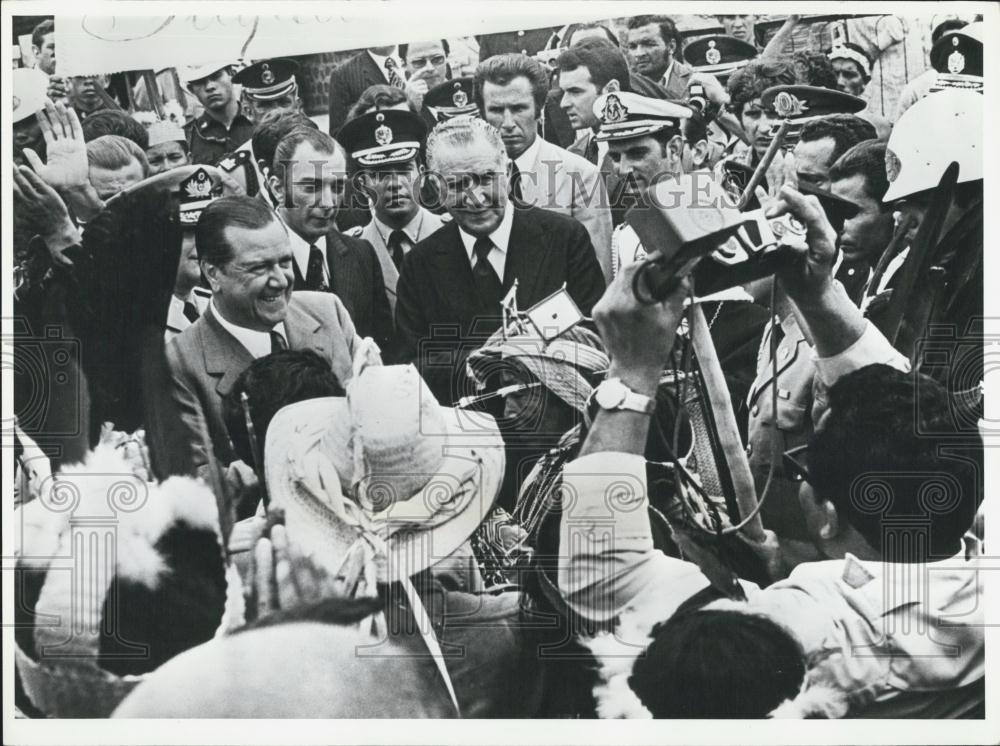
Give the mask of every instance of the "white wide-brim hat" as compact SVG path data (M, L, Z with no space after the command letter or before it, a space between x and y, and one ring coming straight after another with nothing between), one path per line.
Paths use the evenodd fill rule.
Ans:
M504 472L504 444L493 417L440 406L413 366L369 366L349 383L346 397L321 398L295 403L280 410L268 426L265 447L265 475L271 506L284 510L287 529L298 551L329 572L337 574L351 550L360 546L364 552L367 583L404 580L445 558L462 545L489 514L500 488Z

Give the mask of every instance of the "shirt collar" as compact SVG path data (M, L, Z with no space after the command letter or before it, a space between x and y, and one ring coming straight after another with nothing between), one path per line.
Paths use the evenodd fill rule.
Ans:
M213 297L209 302L214 317L218 320L222 327L241 343L255 359L271 353L271 340L269 332L263 332L239 326L225 319L215 306ZM288 347L288 337L283 321L274 327L272 331L277 331L285 340Z
M420 229L424 215L424 209L418 207L416 214L402 229L411 243L417 243ZM376 217L374 211L372 211L372 219L378 232L385 242L388 243L388 238L394 229L389 227Z
M541 137L537 135L534 141L518 158L514 159L519 170L523 172L533 170L536 162L541 145Z
M370 50L366 50L371 59L377 66L381 72L384 78L388 81L388 72L385 66L386 61L389 57L395 61L397 73L401 79L404 78L403 65L401 60L396 52L386 56L376 54Z
M512 226L513 216L513 206L509 199L506 205L503 219L499 225L489 236L493 243L495 248L506 254L508 248ZM471 262L474 254L474 248L476 237L467 233L459 227L459 233L467 254Z
M288 232L292 249L294 260L304 278L307 273L308 265L311 244L316 246L323 252L324 259L327 257L327 240L325 235L320 237L312 244L308 242L296 233L295 231L288 227Z
M671 74L676 62L676 59L672 59L664 73L661 79L661 83L665 88L669 83Z

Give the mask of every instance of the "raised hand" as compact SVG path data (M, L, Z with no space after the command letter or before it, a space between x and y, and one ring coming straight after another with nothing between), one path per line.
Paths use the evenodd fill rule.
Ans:
M424 78L426 73L423 71L419 71L411 78L406 83L404 91L411 109L415 112L419 113L422 107L424 98L429 90L428 84Z
M790 213L806 227L806 245L788 245L795 252L796 260L780 270L778 276L785 290L793 300L808 298L825 290L833 282L833 268L836 257L836 234L829 222L819 201L815 196L802 194L788 184L779 191L777 198L767 210L768 218Z
M47 162L43 162L39 156L31 149L24 149L24 156L34 171L52 187L59 190L71 190L85 188L88 184L88 164L86 146L79 120L74 110L65 106L62 102L54 103L47 99L44 109L36 114L46 144Z
M37 174L25 165L13 168L13 190L15 203L20 215L28 219L28 223L42 237L55 260L62 261L61 251L68 246L79 243L80 235L71 219L66 205L60 195Z

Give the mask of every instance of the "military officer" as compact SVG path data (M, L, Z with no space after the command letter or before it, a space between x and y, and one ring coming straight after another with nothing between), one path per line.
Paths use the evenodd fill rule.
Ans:
M423 99L423 110L430 113L432 125L459 116L478 116L479 110L474 98L474 77L452 78L430 89Z
M421 170L426 129L420 116L409 111L383 110L368 113L347 122L338 133L338 139L350 156L349 171L360 192L366 196L372 218L366 226L353 228L348 234L367 240L374 247L381 266L386 292L394 315L396 300L396 287L403 258L416 243L443 226L442 218L421 206L417 193Z
M190 92L197 98L204 108L204 113L186 124L185 128L191 162L197 164L205 163L214 165L226 154L234 150L251 137L254 123L240 110L240 104L233 90L232 64L227 62L216 62L202 65L182 68L178 70L180 78Z

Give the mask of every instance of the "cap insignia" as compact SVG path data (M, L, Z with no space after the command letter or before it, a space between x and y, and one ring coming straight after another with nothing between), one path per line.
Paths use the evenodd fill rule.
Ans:
M211 196L212 184L207 172L203 169L199 169L193 176L184 182L183 187L185 195L191 198L206 198Z
M461 87L461 83L455 83L455 90L452 97L453 104L457 107L465 107L468 103L468 97Z
M962 73L965 67L965 56L956 48L949 56L947 62L948 71L953 74L957 74ZM959 43L959 39L956 37L952 37L953 46L957 47Z
M775 112L782 118L787 118L801 114L809 108L802 100L791 94L786 91L781 91L775 97L773 104Z
M708 64L714 65L719 64L721 57L721 53L716 47L716 41L711 39L708 43L708 49L706 52L705 57Z
M390 144L393 140L393 133L390 127L384 124L384 114L378 113L375 120L381 124L375 129L374 136L377 143L383 146Z
M264 85L272 85L275 81L275 76L269 67L267 63L262 64L261 80Z
M887 149L885 155L886 175L889 182L894 182L899 176L901 168L901 163L899 158L891 149Z
M613 124L625 121L628 115L628 110L621 101L619 97L613 94L609 94L606 99L602 115L602 119L605 124Z

